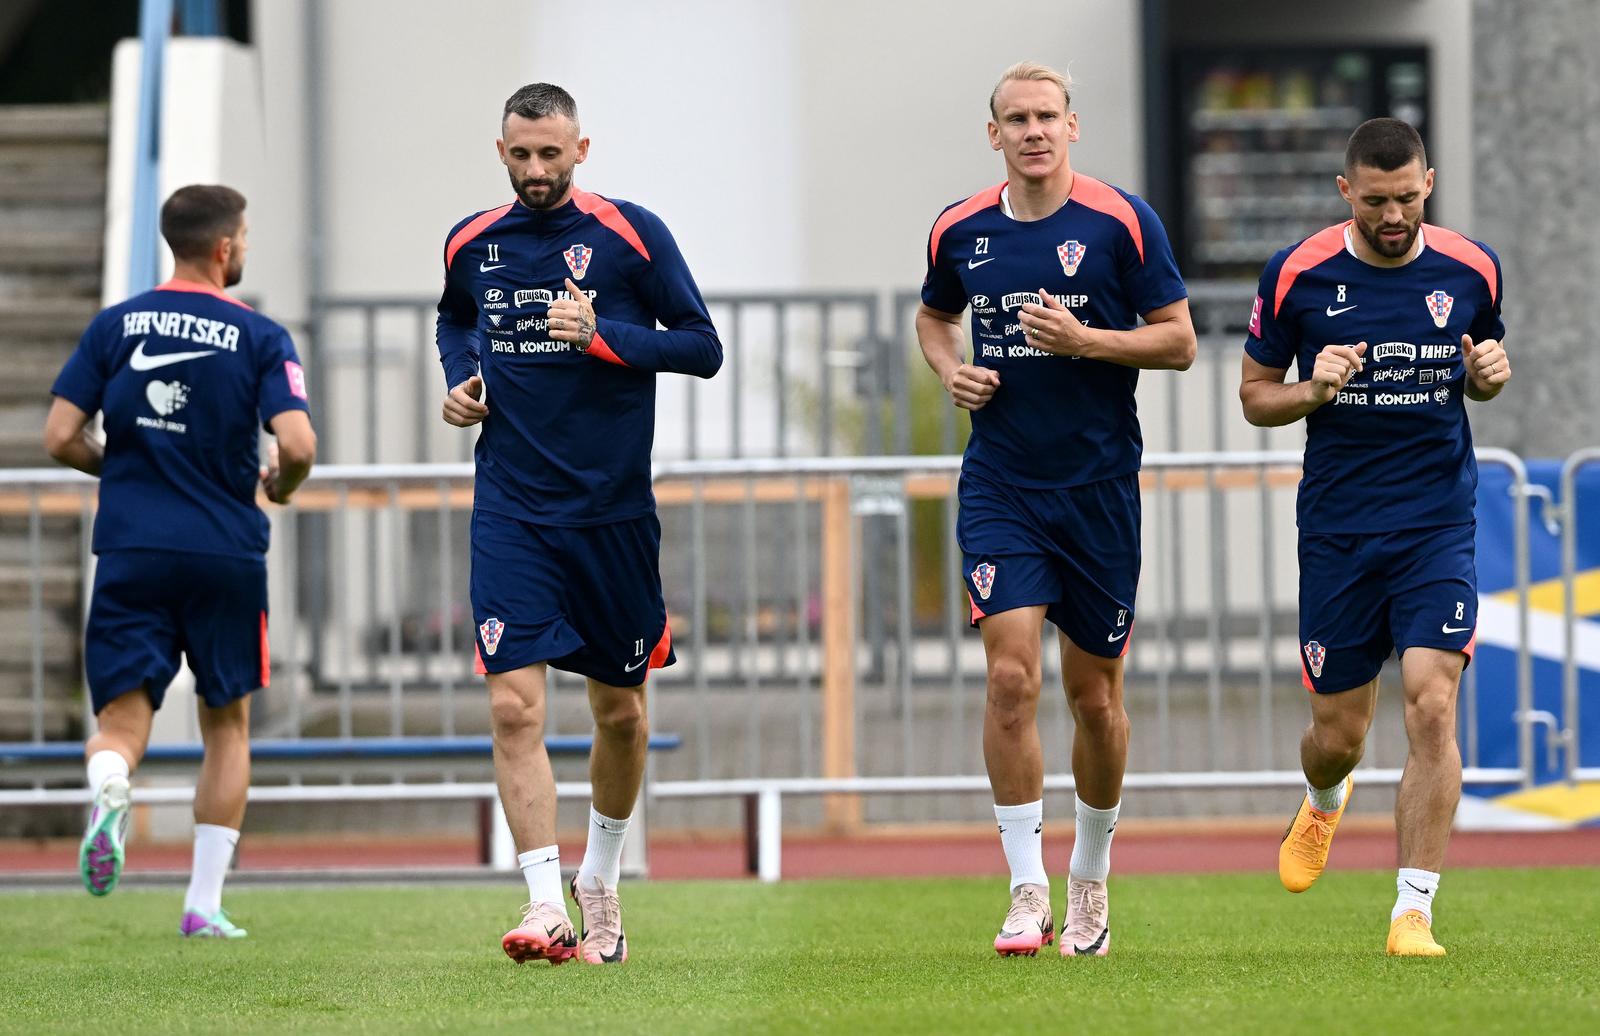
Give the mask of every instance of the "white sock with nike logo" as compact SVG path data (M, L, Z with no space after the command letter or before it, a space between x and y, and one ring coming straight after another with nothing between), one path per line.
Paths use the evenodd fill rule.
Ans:
M551 845L537 849L518 854L518 862L527 883L530 901L534 903L547 902L555 903L564 909L564 896L562 891L558 846Z
M1391 914L1391 922L1407 910L1418 910L1432 923L1431 907L1440 879L1441 874L1413 868L1399 868L1397 878L1397 899Z
M1112 838L1120 812L1120 802L1107 809L1099 809L1088 805L1075 797L1076 826L1075 839L1070 865L1070 875L1079 879L1105 881L1109 873L1109 856Z
M1011 872L1010 888L1014 890L1021 884L1034 884L1048 888L1048 876L1042 860L1042 800L1014 805L995 805L994 810L1001 836L1003 849Z
M620 857L625 837L631 818L615 819L600 814L591 807L588 838L584 857L578 871L579 887L589 888L592 877L597 876L610 888L617 888L620 872Z

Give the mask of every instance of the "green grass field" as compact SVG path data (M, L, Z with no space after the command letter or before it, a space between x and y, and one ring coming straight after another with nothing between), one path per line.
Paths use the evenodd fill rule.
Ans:
M229 910L253 935L240 943L185 943L175 935L182 894L123 890L102 901L80 893L0 894L0 1033L83 1032L123 1034L154 1032L652 1032L1160 1032L1600 1033L1600 868L1532 871L1457 871L1444 877L1437 934L1451 952L1444 960L1387 959L1382 952L1394 882L1388 873L1329 874L1310 894L1289 896L1271 875L1113 878L1112 955L1105 959L997 958L988 946L1006 905L999 879L792 882L766 888L752 883L641 883L623 888L632 959L620 968L514 966L499 951L498 936L515 918L519 887L292 888L233 891Z

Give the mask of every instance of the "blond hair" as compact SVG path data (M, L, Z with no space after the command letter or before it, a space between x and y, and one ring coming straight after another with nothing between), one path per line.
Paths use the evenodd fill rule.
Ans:
M990 106L992 116L998 118L997 104L998 94L1004 84L1011 81L1046 81L1051 82L1061 89L1066 105L1070 108L1070 90L1072 83L1070 77L1050 67L1036 62L1024 61L1015 64L1004 71L991 93Z

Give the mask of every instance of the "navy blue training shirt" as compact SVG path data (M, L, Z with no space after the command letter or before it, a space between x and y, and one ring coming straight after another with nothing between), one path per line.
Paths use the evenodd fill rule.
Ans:
M1335 398L1307 415L1307 446L1297 505L1299 528L1318 533L1365 533L1456 524L1473 521L1477 472L1464 400L1466 373L1460 343L1463 332L1477 342L1502 339L1500 263L1490 248L1445 228L1423 224L1420 254L1401 267L1379 267L1362 261L1353 253L1351 222L1346 220L1277 253L1264 268L1244 348L1256 362L1273 369L1297 368L1301 380L1310 379L1317 356L1326 345L1368 343L1363 368Z
M269 544L269 522L256 503L260 461L258 428L286 410L308 410L305 376L289 334L280 325L208 285L173 280L101 312L93 319L51 390L89 414L103 410L106 439L93 541L95 553L124 549L159 549L250 558L263 557Z
M1135 404L1138 369L1103 361L1053 355L1028 344L1017 313L1026 302L1040 303L1039 288L1051 293L1089 327L1131 330L1141 316L1187 297L1164 227L1144 200L1077 172L1069 198L1057 212L1037 221L1019 221L1006 212L1003 183L945 209L932 228L922 300L930 309L956 314L972 306L973 364L999 371L1000 384L991 401L971 415L972 429L963 467L1010 484L1040 488L1070 487L1138 471L1143 444Z
M576 526L628 520L654 511L649 462L654 433L656 372L674 372L709 378L720 368L723 350L700 293L671 234L656 215L633 203L611 200L574 188L568 202L545 212L515 202L463 219L449 234L445 250L445 287L438 307L437 342L448 388L482 373L488 410L476 448L475 507L517 519L556 526ZM566 296L565 279L570 278L590 297L598 325L588 352L547 336L549 304Z

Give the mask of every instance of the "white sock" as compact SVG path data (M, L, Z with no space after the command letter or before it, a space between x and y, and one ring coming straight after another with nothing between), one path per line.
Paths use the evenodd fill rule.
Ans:
M1418 910L1432 923L1432 904L1440 879L1440 874L1413 868L1399 868L1397 878L1397 899L1391 914L1391 922L1407 910Z
M549 902L565 906L561 882L558 845L551 845L519 854L518 861L527 882L530 901L534 903Z
M1042 800L1016 805L995 805L994 810L1001 836L1003 849L1011 871L1011 890L1023 884L1034 884L1048 888L1048 876L1042 860Z
M223 883L240 835L240 831L218 825L196 823L195 828L191 879L185 898L185 910L199 913L209 918L219 910Z
M101 750L94 753L87 761L87 783L92 795L96 796L107 779L113 776L129 777L130 770L128 762L120 753L113 750Z
M1110 864L1109 856L1112 838L1120 812L1120 803L1108 809L1099 809L1089 806L1075 796L1076 829L1074 846L1070 862L1070 875L1079 879L1103 881L1108 877Z
M615 819L601 815L591 807L588 836L585 853L578 871L578 880L581 887L588 888L592 878L598 876L606 886L613 888L617 886L620 873L620 856L631 818Z
M1324 789L1316 789L1308 782L1306 786L1308 798L1313 808L1325 814L1331 814L1336 812L1343 806L1347 781L1341 778L1332 788Z

